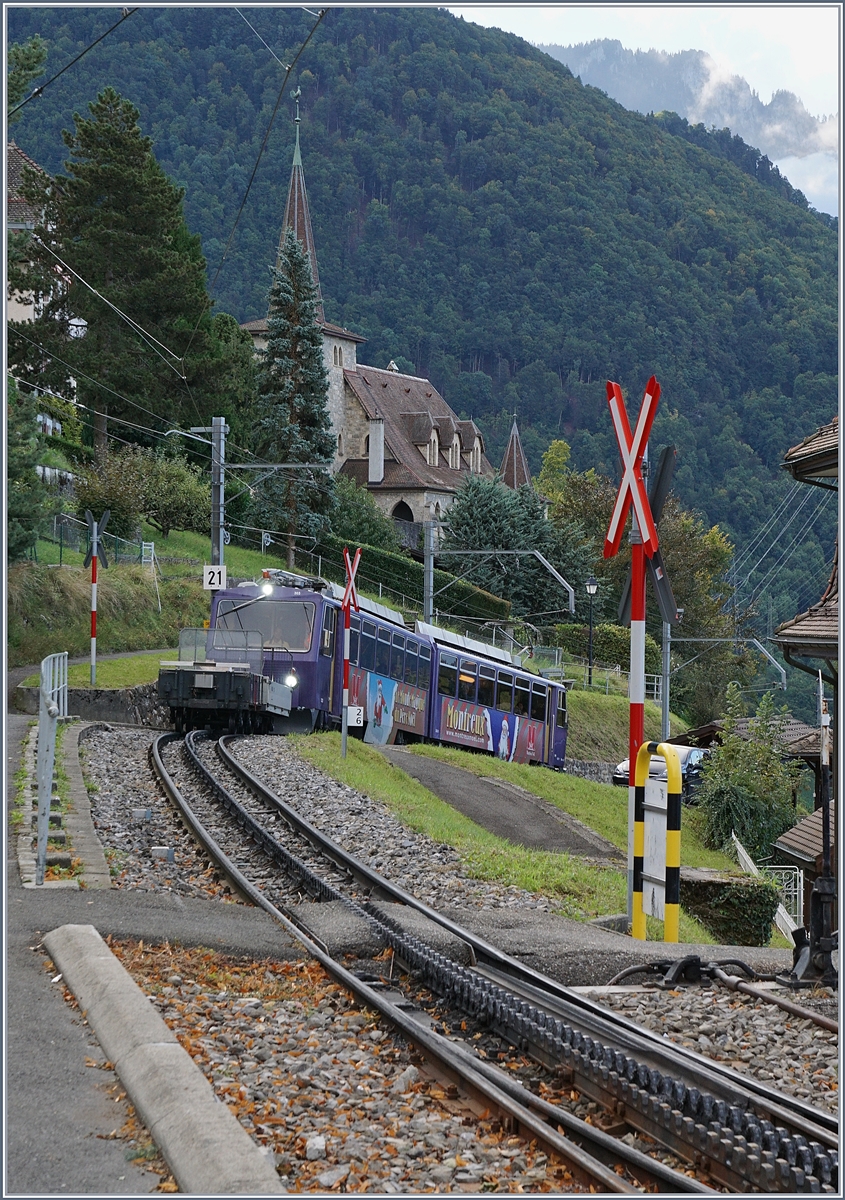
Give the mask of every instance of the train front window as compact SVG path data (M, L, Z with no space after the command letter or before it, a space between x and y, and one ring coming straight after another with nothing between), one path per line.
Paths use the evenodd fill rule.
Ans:
M500 672L498 678L498 682L496 698L496 707L498 711L509 712L512 710L512 700L513 676L504 672Z
M363 670L373 671L375 667L376 649L376 625L372 622L364 620L362 626L360 657L359 664Z
M405 637L394 633L391 652L390 669L390 675L392 679L401 682L403 678L404 668L405 644Z
M545 722L546 718L546 712L547 690L546 685L535 682L532 684L531 705L531 718L538 721Z
M457 676L457 660L456 656L441 653L438 677L438 693L443 696L454 697L456 692Z
M476 696L476 682L477 664L471 660L461 659L458 687L458 699L474 703Z
M482 664L479 669L478 698L478 704L487 707L493 707L495 699L495 669Z
M298 652L306 652L311 649L315 620L316 605L308 601L262 599L246 602L236 599L220 599L216 616L216 628L231 630L245 630L258 632L262 637L265 648L277 648Z
M391 637L390 630L384 629L379 629L376 652L376 673L385 677L389 675L390 657L390 643Z

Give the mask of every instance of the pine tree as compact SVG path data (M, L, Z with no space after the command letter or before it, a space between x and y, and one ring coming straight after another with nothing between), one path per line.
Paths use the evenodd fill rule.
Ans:
M47 54L47 46L37 33L23 43L17 43L9 46L7 54L7 110L13 109L25 99L30 84L43 72ZM18 114L8 118L8 123L12 123L18 119Z
M65 164L68 175L49 179L29 171L23 194L41 215L25 263L10 281L20 292L34 292L40 312L35 321L10 326L10 357L22 373L44 380L68 396L75 380L77 399L95 411L95 444L100 458L105 454L108 414L146 425L150 412L171 421L225 412L224 398L215 394L214 377L222 377L205 284L205 264L198 238L188 231L182 214L183 190L170 181L153 157L151 139L141 134L136 107L108 87L89 105L90 119L74 114L74 131L62 133L72 158ZM127 314L144 332L139 334L120 313ZM208 359L215 361L216 372L208 371Z
M291 228L285 234L269 292L268 343L259 363L254 450L269 462L278 463L331 463L334 447L327 404L328 380L324 362L322 333L317 318L316 295L309 259ZM259 507L262 525L287 532L287 565L293 569L296 536L315 535L327 524L326 515L331 509L331 480L326 472L278 471L262 485Z

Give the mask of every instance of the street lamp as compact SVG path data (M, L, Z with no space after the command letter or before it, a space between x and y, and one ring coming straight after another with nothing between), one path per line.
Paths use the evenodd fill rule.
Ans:
M589 632L588 655L588 687L592 688L593 645L593 600L598 588L598 583L594 575L591 575L586 582L585 587L590 600L589 611Z

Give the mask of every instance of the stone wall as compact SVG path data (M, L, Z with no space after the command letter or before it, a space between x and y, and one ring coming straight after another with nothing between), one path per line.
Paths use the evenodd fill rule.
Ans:
M158 703L157 682L124 689L68 688L68 714L79 717L85 721L111 721L164 729L170 728L169 706ZM38 715L38 687L19 687L15 690L16 705L21 711Z
M612 776L616 763L596 762L573 759L567 756L565 762L565 769L567 773L596 782L607 784L612 784Z

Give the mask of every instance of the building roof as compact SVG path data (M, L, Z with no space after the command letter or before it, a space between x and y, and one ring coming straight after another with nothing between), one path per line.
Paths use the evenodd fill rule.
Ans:
M429 380L360 364L356 370L344 370L344 378L368 418L384 420L385 463L383 483L377 486L388 488L429 488L454 493L469 473L469 467L462 456L471 451L477 437L482 447L481 474L492 476L495 472L483 452L484 445L481 433L473 421L460 421ZM439 466L429 465L419 449L428 445L433 428L437 430L440 445ZM366 460L347 460L342 471L366 485ZM449 468L448 452L457 434L462 454L460 468ZM363 472L363 480L357 477Z
M818 730L787 713L778 718L784 747L792 755L794 746L799 742L803 745L805 739L814 737L816 742L816 755L818 751ZM683 734L668 740L676 744L709 746L713 741L721 742L721 735L724 730L724 721L717 719L703 725L690 729ZM734 726L736 734L745 739L749 737L754 718L749 717L737 719ZM795 750L797 756L803 756L804 750Z
M831 487L837 485L829 481L838 480L838 455L839 427L838 416L834 416L831 422L820 427L817 431L789 450L785 455L782 467L793 475L796 481Z
M503 482L509 487L515 490L524 485L531 483L531 476L526 457L521 442L517 426L515 414L507 447L501 464L500 473Z
M320 322L322 332L327 335L358 343L364 343L367 339L362 336L335 324L323 320ZM267 316L241 323L240 327L255 336L268 335L269 329Z
M41 174L46 175L42 168L24 153L12 140L7 145L7 224L12 225L34 225L39 215L21 196L24 169L28 168Z
M782 650L789 661L794 657L822 659L835 665L838 655L838 546L837 542L831 574L826 588L819 602L804 612L781 624L777 629L772 639Z
M773 847L781 856L789 859L797 865L817 870L821 867L823 824L823 809L820 808L800 821L792 828L779 837ZM832 857L835 852L836 834L836 824L835 801L830 802L830 828Z

